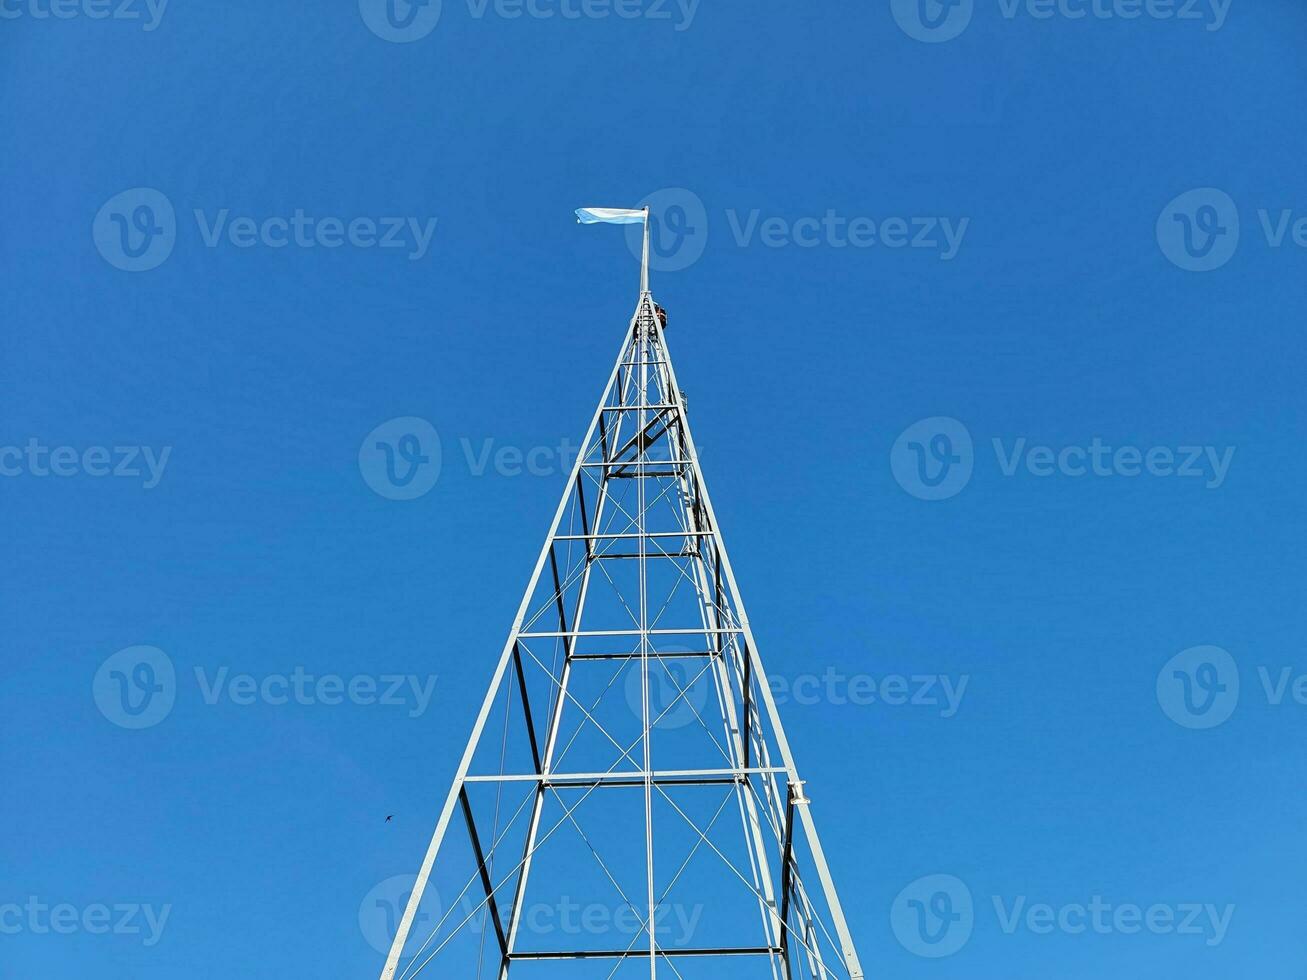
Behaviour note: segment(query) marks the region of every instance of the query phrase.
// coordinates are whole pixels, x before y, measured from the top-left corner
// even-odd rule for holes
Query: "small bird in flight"
[[[385,823],[390,823],[393,819],[393,815],[388,815],[385,819]]]

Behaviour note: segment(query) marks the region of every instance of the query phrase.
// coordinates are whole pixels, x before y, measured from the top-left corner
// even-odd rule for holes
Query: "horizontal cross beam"
[[[745,632],[740,628],[720,628],[689,627],[685,628],[653,628],[646,630],[633,629],[611,630],[554,631],[520,632],[517,636],[523,639],[576,637],[586,637],[666,635],[738,634]]]
[[[709,530],[702,531],[683,530],[679,531],[655,532],[601,533],[578,535],[556,535],[554,541],[586,540],[623,539],[659,538],[708,537],[714,533]]]
[[[612,950],[513,952],[508,955],[509,960],[533,960],[607,958],[611,959],[636,958],[649,958],[650,950]],[[774,956],[781,952],[778,947],[718,947],[716,948],[658,948],[656,955],[671,957],[700,957],[750,955]]]
[[[605,653],[573,654],[570,659],[575,662],[588,660],[601,661],[626,660],[636,660],[643,659],[646,655],[639,652],[629,652],[625,653]],[[719,655],[717,651],[683,651],[661,652],[649,651],[648,658],[652,660],[687,659],[694,658],[715,657]]]
[[[685,459],[671,459],[665,460],[658,459],[654,460],[642,460],[637,463],[632,461],[588,462],[582,463],[583,468],[607,468],[611,469],[628,468],[637,465],[651,466],[656,465],[668,465],[687,466],[691,465],[691,460]]]
[[[551,785],[589,785],[597,783],[637,780],[641,785],[647,776],[657,783],[685,779],[711,779],[724,778],[726,782],[749,775],[779,774],[788,772],[782,767],[753,767],[734,769],[689,769],[646,772],[642,771],[571,773],[545,773],[485,774],[467,775],[464,782],[541,782]]]

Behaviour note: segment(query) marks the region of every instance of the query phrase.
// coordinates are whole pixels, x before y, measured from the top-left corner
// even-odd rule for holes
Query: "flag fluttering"
[[[578,208],[575,212],[579,223],[586,224],[602,223],[621,224],[635,224],[644,222],[646,218],[646,212],[642,209],[589,208]]]

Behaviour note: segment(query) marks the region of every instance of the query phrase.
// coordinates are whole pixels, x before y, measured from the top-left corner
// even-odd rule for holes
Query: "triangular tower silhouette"
[[[707,490],[666,342],[664,317],[648,288],[648,212],[606,212],[594,221],[635,214],[645,222],[645,253],[638,304],[523,598],[387,958],[381,980],[417,977],[650,978],[863,978],[862,971],[759,655]]]

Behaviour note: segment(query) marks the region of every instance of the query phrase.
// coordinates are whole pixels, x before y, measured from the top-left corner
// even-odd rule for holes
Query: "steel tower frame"
[[[381,974],[382,980],[414,978],[445,948],[433,932],[399,972],[423,896],[457,810],[464,815],[483,899],[477,909],[493,922],[500,980],[517,964],[534,960],[605,959],[647,959],[651,979],[663,963],[680,978],[674,957],[756,957],[775,980],[864,976],[753,634],[707,488],[656,304],[648,287],[648,219],[639,299],[492,677]],[[568,792],[623,789],[643,791],[645,890],[638,907],[606,869],[609,879],[641,918],[641,929],[627,949],[533,951],[525,947],[522,911],[535,857],[560,823],[542,830],[546,800]],[[706,843],[754,895],[764,942],[750,946],[665,947],[659,944],[654,802],[671,804],[697,836],[695,852]],[[689,705],[689,683],[659,713],[650,694],[655,671],[673,658],[688,661],[712,684],[722,737],[719,741],[697,710],[690,708],[724,756],[700,767],[658,769],[652,752],[660,721],[676,704]],[[573,692],[575,674],[596,661],[639,666],[639,738],[625,744],[612,736]],[[502,841],[497,829],[486,839],[475,818],[468,790],[482,784],[527,784],[529,812],[522,855],[509,873],[493,881],[491,857]],[[677,786],[726,786],[736,802],[749,869],[742,873],[670,795]],[[517,696],[533,772],[473,772],[479,746],[499,696]],[[610,561],[635,561],[638,574],[637,601],[622,600],[632,622],[621,628],[583,628],[588,598]],[[606,772],[571,772],[561,763],[572,742],[561,744],[565,711],[598,729],[621,754]],[[674,562],[677,584],[690,583],[698,621],[664,626],[650,584],[651,569],[659,562]],[[547,677],[551,697],[544,732],[537,731],[527,672]],[[562,647],[562,664],[546,665],[534,650],[548,642]],[[691,639],[696,649],[659,650],[671,641]],[[809,892],[800,869],[814,872],[819,891]],[[562,526],[569,512],[580,520],[580,534]],[[624,647],[595,653],[594,643]],[[670,510],[674,526],[659,529]]]

